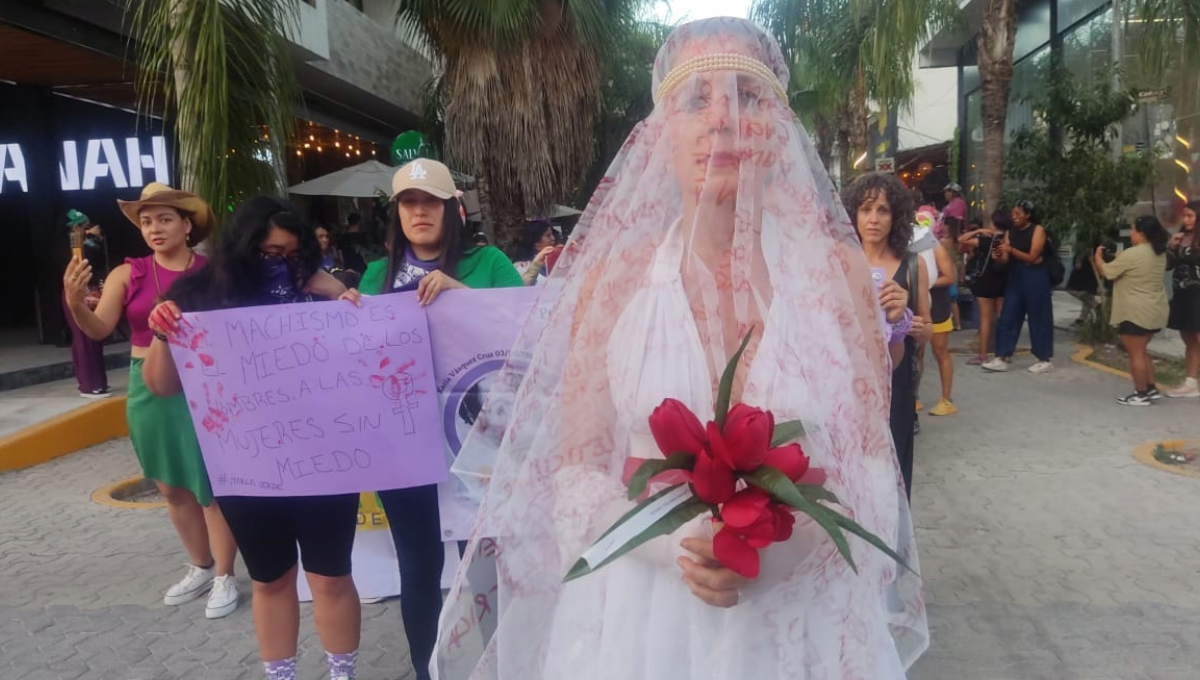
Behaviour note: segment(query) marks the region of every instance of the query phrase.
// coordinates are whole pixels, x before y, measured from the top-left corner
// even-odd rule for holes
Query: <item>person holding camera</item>
[[[993,258],[994,247],[1001,241],[1011,225],[1010,211],[998,210],[992,214],[989,226],[985,227],[981,224],[973,224],[974,228],[958,237],[959,244],[974,249],[967,267],[966,281],[977,301],[979,312],[979,348],[977,356],[968,361],[968,365],[979,366],[988,361],[990,344],[1004,303],[1004,296],[1007,283],[1007,273],[1003,266]]]
[[[1166,254],[1169,236],[1166,230],[1156,217],[1147,215],[1137,218],[1133,226],[1131,236],[1132,247],[1123,251],[1109,263],[1105,261],[1106,248],[1101,244],[1094,253],[1094,267],[1100,275],[1114,283],[1110,324],[1118,328],[1122,343],[1128,355],[1135,392],[1116,401],[1122,405],[1145,407],[1162,398],[1154,382],[1154,365],[1148,351],[1149,341],[1167,324],[1169,312],[1164,280],[1167,264]]]

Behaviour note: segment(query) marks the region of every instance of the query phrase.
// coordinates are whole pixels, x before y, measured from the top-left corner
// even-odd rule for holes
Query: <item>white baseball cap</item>
[[[392,199],[407,190],[418,190],[423,191],[440,199],[445,200],[455,197],[457,192],[451,173],[447,166],[435,160],[427,159],[416,159],[398,169],[395,173],[392,180]]]

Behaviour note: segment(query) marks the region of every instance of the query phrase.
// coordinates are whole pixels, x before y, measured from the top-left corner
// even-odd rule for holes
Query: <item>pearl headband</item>
[[[729,70],[745,72],[758,77],[770,84],[783,103],[788,103],[787,93],[775,73],[759,60],[741,54],[729,53],[718,53],[696,57],[683,62],[674,67],[661,82],[654,95],[654,101],[656,105],[686,78],[696,73],[719,70]]]

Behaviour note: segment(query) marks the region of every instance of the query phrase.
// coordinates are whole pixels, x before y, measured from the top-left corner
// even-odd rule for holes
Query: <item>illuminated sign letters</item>
[[[25,166],[24,156],[19,144],[0,144],[0,194],[5,193],[6,185],[15,184],[19,185],[20,190],[23,194],[28,192],[27,176]]]
[[[142,141],[135,137],[126,138],[121,145],[112,138],[93,139],[82,142],[71,140],[63,142],[59,165],[60,184],[63,191],[90,191],[96,188],[98,181],[110,183],[115,189],[137,188],[145,185],[149,180],[170,184],[170,168],[164,136],[155,136],[150,139],[148,153],[143,153]],[[17,188],[22,193],[29,193],[24,155],[20,145],[0,143],[0,193]]]
[[[124,166],[116,142],[112,139],[87,140],[82,167],[79,161],[79,145],[74,141],[63,142],[63,151],[59,167],[61,184],[64,191],[90,190],[95,188],[97,179],[108,178],[116,188],[140,187],[145,184],[143,170],[153,170],[154,180],[169,185],[169,168],[164,137],[156,136],[151,139],[150,155],[142,154],[139,139],[135,137],[127,138],[124,145],[125,157]]]

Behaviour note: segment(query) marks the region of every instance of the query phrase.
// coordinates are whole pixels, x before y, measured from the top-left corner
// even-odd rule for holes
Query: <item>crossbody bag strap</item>
[[[919,286],[919,255],[914,253],[907,254],[908,278],[909,307],[915,314],[918,310],[917,301],[917,290]]]

